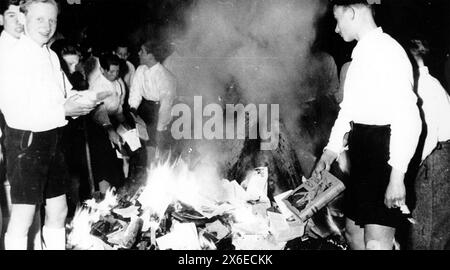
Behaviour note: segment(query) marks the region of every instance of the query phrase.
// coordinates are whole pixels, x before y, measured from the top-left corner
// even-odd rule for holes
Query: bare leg
[[[33,221],[28,232],[28,245],[29,249],[38,250],[42,250],[41,241],[41,229],[42,225],[41,218],[41,211],[40,207],[36,207],[35,213]]]
[[[13,204],[11,209],[11,213],[9,222],[7,230],[5,237],[5,249],[10,250],[26,250],[27,246],[27,237],[29,229],[33,221],[36,207],[35,205]]]
[[[392,250],[394,245],[395,228],[385,226],[369,224],[365,226],[365,237],[364,239],[367,250]]]
[[[42,234],[43,236],[45,249],[52,250],[65,250],[65,224],[68,208],[67,206],[66,195],[63,195],[58,197],[49,199],[46,200],[45,215],[45,224],[42,230]]]
[[[346,239],[352,250],[365,250],[364,233],[364,229],[357,225],[356,225],[354,221],[348,218],[346,218],[346,228],[345,235]]]

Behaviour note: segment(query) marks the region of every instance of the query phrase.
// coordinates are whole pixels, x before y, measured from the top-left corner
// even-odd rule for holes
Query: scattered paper
[[[209,233],[213,234],[219,241],[226,237],[230,232],[230,230],[219,221],[218,220],[214,222],[206,225],[206,231]]]
[[[269,237],[265,237],[260,235],[243,235],[241,236],[237,236],[233,238],[233,244],[237,250],[283,250],[286,245],[286,242],[276,242],[273,238]]]
[[[160,250],[201,250],[198,236],[197,229],[194,223],[175,223],[170,233],[166,235],[156,239],[157,244]]]
[[[270,223],[269,229],[271,233],[278,242],[287,242],[292,240],[303,236],[305,227],[303,223],[299,221],[293,222],[288,223],[283,214],[279,214],[274,212],[268,211],[267,213],[269,220],[269,225]]]
[[[291,219],[294,215],[290,209],[289,211],[289,209],[283,200],[285,200],[291,193],[292,195],[292,190],[290,190],[276,196],[274,196],[274,199],[280,211],[283,215],[285,219]]]
[[[251,200],[266,200],[267,196],[268,188],[268,168],[266,167],[260,167],[262,168],[258,168],[251,172],[249,174],[246,181],[247,187],[246,191]]]
[[[148,141],[149,139],[149,135],[148,135],[146,123],[144,121],[140,116],[136,116],[132,114],[131,114],[135,122],[136,126],[137,133],[139,138],[145,141]]]
[[[135,217],[139,215],[139,207],[133,205],[127,208],[118,209],[114,209],[113,212],[119,215],[124,218],[130,218]]]

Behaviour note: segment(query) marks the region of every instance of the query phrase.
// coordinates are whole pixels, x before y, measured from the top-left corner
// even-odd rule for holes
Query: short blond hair
[[[30,6],[33,4],[38,3],[48,3],[53,5],[56,7],[58,14],[59,12],[59,7],[58,3],[54,0],[21,0],[20,5],[20,11],[25,14],[27,14]]]

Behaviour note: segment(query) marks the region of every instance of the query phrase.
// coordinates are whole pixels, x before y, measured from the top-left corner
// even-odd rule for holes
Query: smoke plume
[[[316,23],[327,10],[326,0],[197,0],[184,12],[186,28],[182,34],[177,31],[168,31],[167,35],[171,40],[176,50],[164,63],[176,76],[180,86],[178,95],[190,97],[200,94],[206,102],[216,102],[229,94],[230,84],[237,89],[238,97],[232,101],[259,104],[280,104],[280,117],[288,129],[294,144],[300,141],[302,136],[298,120],[302,112],[301,104],[329,90],[331,77],[335,77],[335,66],[330,64],[330,58],[313,52],[311,49],[316,37]]]

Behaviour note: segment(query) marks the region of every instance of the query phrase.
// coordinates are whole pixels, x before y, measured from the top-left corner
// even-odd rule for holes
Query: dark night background
[[[136,47],[143,38],[150,36],[157,38],[161,29],[170,25],[177,25],[181,30],[183,25],[182,11],[196,0],[81,0],[81,5],[69,5],[66,0],[59,0],[61,7],[61,12],[59,20],[59,31],[67,37],[75,38],[84,27],[88,26],[88,34],[93,44],[100,48],[105,49],[114,46],[115,42],[122,40],[127,41]],[[378,22],[386,31],[403,44],[412,37],[423,37],[430,41],[433,62],[430,65],[431,72],[443,82],[443,66],[447,52],[450,47],[450,1],[446,0],[382,0],[382,4],[376,7],[376,17]],[[318,22],[318,30],[317,46],[333,55],[336,61],[338,68],[349,59],[353,44],[345,44],[338,35],[334,34],[335,22],[331,11]]]

